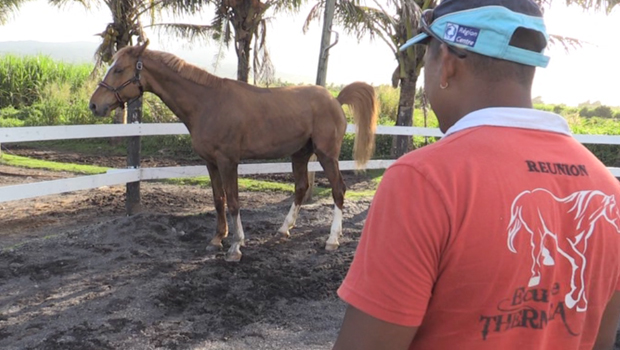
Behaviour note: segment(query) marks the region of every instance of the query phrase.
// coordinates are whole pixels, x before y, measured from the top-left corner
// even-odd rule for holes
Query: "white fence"
[[[4,202],[101,187],[123,184],[145,180],[202,176],[208,174],[205,166],[188,166],[182,167],[147,168],[127,169],[113,169],[104,174],[87,176],[25,184],[0,187],[0,202]],[[61,126],[37,127],[0,128],[0,143],[24,142],[69,139],[165,135],[189,134],[187,128],[180,123],[166,123],[162,124],[95,125]],[[438,129],[432,128],[377,126],[377,135],[399,135],[441,137],[443,135]],[[291,163],[262,163],[260,164],[240,164],[238,172],[241,175],[271,173],[283,173],[292,172]],[[585,144],[620,144],[620,136],[594,135],[575,135],[577,140]],[[366,169],[385,169],[395,160],[371,160],[367,165]],[[340,161],[340,170],[353,170],[355,167],[353,161]],[[322,171],[318,162],[311,162],[308,167],[310,171]],[[620,168],[610,168],[609,169],[614,176],[620,177]],[[349,125],[346,132],[354,132],[355,125]]]

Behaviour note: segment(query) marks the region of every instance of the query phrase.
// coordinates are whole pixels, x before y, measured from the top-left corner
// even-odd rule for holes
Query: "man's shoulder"
[[[448,164],[459,159],[464,144],[470,144],[476,140],[476,136],[471,136],[472,132],[477,131],[474,129],[469,129],[450,136],[428,145],[423,146],[404,155],[397,160],[394,165],[403,165],[416,167],[426,165],[430,165],[437,166],[441,164]]]

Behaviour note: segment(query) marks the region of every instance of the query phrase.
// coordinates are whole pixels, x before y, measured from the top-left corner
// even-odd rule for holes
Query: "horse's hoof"
[[[237,253],[232,253],[228,252],[225,257],[225,261],[230,262],[239,262],[241,259],[242,255],[243,254],[239,252]]]
[[[288,230],[286,231],[278,231],[279,234],[284,238],[290,238],[290,234]]]
[[[326,243],[325,250],[328,251],[334,251],[338,249],[339,248],[339,244],[337,243]]]
[[[571,309],[577,304],[577,300],[573,299],[571,295],[570,296],[570,292],[569,294],[565,295],[565,303],[568,308]]]

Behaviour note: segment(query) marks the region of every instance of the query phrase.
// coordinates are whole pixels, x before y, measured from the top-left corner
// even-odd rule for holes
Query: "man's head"
[[[440,119],[440,126],[444,131],[466,113],[476,109],[487,107],[526,107],[531,106],[529,99],[536,65],[544,68],[550,59],[543,54],[548,39],[540,8],[530,0],[445,0],[433,10],[425,11],[422,16],[420,34],[410,40],[402,46],[401,51],[415,44],[428,44],[429,48],[425,59],[425,88],[434,110]]]

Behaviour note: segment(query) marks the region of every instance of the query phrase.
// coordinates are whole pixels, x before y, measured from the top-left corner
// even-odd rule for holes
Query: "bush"
[[[563,114],[561,113],[565,111],[566,106],[562,104],[558,105],[555,105],[553,108],[553,112],[557,114]]]
[[[596,107],[592,112],[592,116],[602,117],[603,118],[612,118],[613,116],[613,112],[611,108],[608,106],[603,105]]]
[[[586,107],[582,107],[579,111],[579,116],[582,117],[590,117],[591,115],[591,114],[590,110]]]
[[[24,122],[21,120],[14,118],[0,118],[0,127],[20,127],[24,126]]]
[[[592,144],[586,144],[585,147],[589,149],[597,158],[607,166],[618,166],[617,161],[619,157],[620,153],[620,145],[614,145]]]
[[[400,89],[395,89],[390,86],[386,85],[382,85],[376,88],[380,105],[379,116],[380,119],[396,121],[397,117],[398,109],[398,105],[400,94]]]

